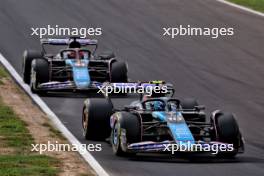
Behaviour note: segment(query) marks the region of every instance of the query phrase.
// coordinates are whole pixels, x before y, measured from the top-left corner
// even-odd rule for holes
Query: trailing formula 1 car
[[[127,64],[116,59],[113,53],[109,53],[98,55],[95,54],[98,44],[97,40],[84,39],[78,38],[69,38],[65,39],[41,39],[42,52],[38,52],[30,50],[26,50],[23,55],[23,78],[24,82],[30,85],[32,92],[37,93],[42,93],[50,91],[71,91],[97,89],[103,82],[127,82],[128,79],[127,74]],[[54,54],[50,54],[45,51],[48,46],[50,47],[61,46],[65,48]],[[92,49],[88,49],[89,46]]]
[[[204,106],[199,105],[195,99],[185,99],[181,101],[165,95],[156,94],[151,97],[141,96],[140,100],[134,102],[120,110],[114,109],[110,99],[87,99],[84,104],[82,116],[82,120],[84,135],[86,139],[95,140],[102,140],[110,136],[110,139],[114,154],[119,155],[134,154],[138,153],[153,152],[164,153],[173,152],[201,152],[217,154],[217,156],[228,157],[233,157],[239,153],[244,153],[244,144],[240,130],[233,114],[223,112],[219,110],[213,111],[210,117],[210,122],[207,122],[204,110]],[[179,146],[184,145],[189,147],[183,151],[181,150],[174,151],[175,145]],[[215,151],[215,148],[222,150]]]

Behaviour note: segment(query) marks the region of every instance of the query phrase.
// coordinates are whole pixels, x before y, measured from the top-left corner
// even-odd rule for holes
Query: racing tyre
[[[26,84],[30,84],[31,70],[31,64],[33,60],[33,59],[42,58],[43,56],[44,55],[40,52],[39,52],[32,50],[25,50],[23,54],[23,67],[22,65],[23,73],[23,79]]]
[[[103,140],[110,136],[111,129],[110,126],[110,117],[112,114],[112,109],[113,107],[111,103],[108,99],[92,98],[94,99],[87,99],[85,102],[84,108],[83,109],[82,118],[83,134],[86,139],[95,140]]]
[[[198,103],[196,99],[190,98],[186,98],[182,100],[181,103],[182,108],[187,110],[191,110],[195,109],[195,106],[198,106]]]
[[[125,62],[113,62],[111,66],[110,81],[113,82],[117,82],[115,83],[122,82],[126,82],[128,81],[127,70],[127,66]]]
[[[49,82],[49,65],[47,60],[43,59],[34,59],[31,64],[31,72],[30,83],[31,91],[34,93],[36,93],[41,94],[46,92],[42,90],[40,90],[37,88],[39,84]]]
[[[216,126],[218,134],[219,141],[222,142],[230,144],[234,144],[233,145],[234,150],[231,152],[222,152],[218,153],[217,157],[231,158],[235,156],[238,152],[239,144],[241,140],[241,135],[239,129],[239,127],[234,117],[231,113],[223,113],[216,118]]]
[[[141,128],[139,118],[135,115],[128,112],[121,112],[120,114],[120,118],[116,121],[113,128],[111,132],[111,143],[113,150],[114,154],[118,156],[131,156],[135,154],[136,153],[127,152],[126,150],[127,144],[135,143],[141,141]]]
[[[183,109],[185,111],[191,111],[195,110],[195,107],[199,105],[197,100],[193,98],[186,98],[181,101],[182,110]],[[186,113],[185,115],[183,111],[183,115],[186,121],[187,120],[200,122],[204,122],[206,121],[206,117],[205,114],[194,114]]]

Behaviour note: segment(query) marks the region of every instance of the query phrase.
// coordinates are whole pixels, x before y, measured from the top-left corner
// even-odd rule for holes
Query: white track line
[[[216,1],[229,5],[233,7],[235,7],[248,12],[251,13],[256,14],[254,15],[258,15],[264,17],[264,13],[259,12],[243,6],[235,4],[236,3],[229,2],[225,0],[216,0]]]
[[[26,84],[25,84],[20,76],[12,66],[2,54],[0,52],[0,61],[2,64],[15,80],[24,90],[32,99],[42,110],[44,112],[48,115],[49,119],[53,122],[56,127],[57,128],[58,128],[71,144],[73,144],[77,145],[81,148],[81,144],[73,135],[63,124],[55,114],[51,110],[46,104],[38,95],[34,94],[30,91],[30,87]],[[85,160],[94,170],[99,176],[109,176],[108,174],[102,167],[88,151],[87,151],[83,153],[79,153]]]

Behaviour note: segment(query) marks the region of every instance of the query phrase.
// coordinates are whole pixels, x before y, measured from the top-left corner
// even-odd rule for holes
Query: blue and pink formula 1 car
[[[72,91],[98,89],[98,86],[105,82],[127,82],[127,64],[116,59],[113,53],[109,53],[98,55],[96,55],[97,44],[97,40],[74,38],[67,39],[41,39],[42,52],[38,52],[30,50],[25,50],[23,57],[24,60],[23,65],[23,76],[24,82],[30,85],[32,92],[39,93],[44,93],[50,91]],[[59,50],[55,50],[55,54],[46,53],[46,49],[51,46],[54,52],[56,45],[64,48]]]
[[[204,106],[199,105],[195,99],[185,99],[181,101],[168,96],[172,94],[152,94],[151,97],[145,95],[141,96],[140,100],[134,102],[120,110],[114,109],[110,99],[88,99],[85,101],[82,115],[83,133],[86,139],[95,140],[102,140],[110,136],[110,139],[113,151],[116,155],[122,155],[151,152],[164,153],[170,152],[172,154],[179,152],[195,153],[200,152],[208,153],[223,157],[233,157],[239,153],[244,153],[244,144],[240,130],[233,114],[224,112],[217,110],[211,113],[210,122],[206,122],[206,116],[204,110]]]

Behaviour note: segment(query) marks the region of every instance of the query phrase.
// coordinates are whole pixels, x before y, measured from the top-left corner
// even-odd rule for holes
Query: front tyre
[[[26,84],[30,84],[31,72],[31,65],[33,60],[39,58],[43,58],[43,54],[40,52],[32,50],[25,50],[23,54],[23,63],[22,67],[23,71],[23,80]]]
[[[239,148],[241,140],[241,135],[239,129],[239,127],[234,117],[231,113],[223,113],[216,118],[216,126],[218,134],[218,138],[220,142],[228,143],[233,145],[233,151],[227,152],[222,152],[218,153],[217,157],[231,158],[235,157],[237,155]]]
[[[110,117],[112,114],[112,109],[113,107],[110,101],[106,99],[94,98],[90,99],[87,99],[83,108],[82,116],[82,120],[83,134],[86,139],[93,140],[103,140],[110,136],[110,130],[111,132],[110,123]]]
[[[34,59],[31,64],[31,72],[30,83],[31,91],[34,93],[45,93],[45,91],[41,90],[38,89],[39,84],[49,82],[49,65],[47,60],[43,59]]]
[[[113,128],[112,127],[111,136],[111,143],[113,151],[114,154],[118,156],[130,156],[136,153],[127,152],[127,145],[141,141],[141,128],[139,118],[135,115],[128,112],[122,112],[115,115],[119,116],[120,117],[116,121]]]

